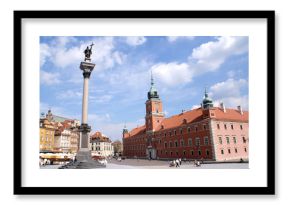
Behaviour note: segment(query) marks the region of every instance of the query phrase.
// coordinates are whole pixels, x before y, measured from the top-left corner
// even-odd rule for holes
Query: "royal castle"
[[[123,155],[129,158],[134,157],[156,159],[174,159],[178,158],[189,159],[198,159],[220,161],[248,160],[249,147],[248,124],[249,118],[248,111],[243,111],[241,105],[234,109],[226,108],[222,102],[219,107],[214,107],[212,99],[210,99],[206,90],[200,107],[166,118],[163,111],[162,101],[154,84],[153,77],[151,77],[151,87],[148,93],[148,98],[146,102],[146,108],[145,125],[133,129],[129,132],[125,127],[123,130]]]

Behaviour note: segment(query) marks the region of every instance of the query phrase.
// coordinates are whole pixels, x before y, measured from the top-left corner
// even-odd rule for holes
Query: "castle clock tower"
[[[146,131],[147,133],[154,132],[155,130],[158,126],[163,121],[164,117],[163,109],[162,106],[162,102],[159,97],[157,90],[154,85],[154,82],[152,72],[151,73],[151,87],[148,93],[148,99],[146,102],[146,115],[145,119],[146,125]]]

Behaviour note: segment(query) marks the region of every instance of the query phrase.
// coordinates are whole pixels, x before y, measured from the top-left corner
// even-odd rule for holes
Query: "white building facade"
[[[90,148],[92,155],[92,156],[107,157],[113,156],[114,154],[114,149],[111,141],[108,137],[104,135],[100,132],[97,132],[90,136],[89,150]]]

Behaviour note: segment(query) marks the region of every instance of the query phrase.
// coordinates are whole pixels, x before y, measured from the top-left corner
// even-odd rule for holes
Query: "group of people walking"
[[[182,163],[182,159],[180,158],[175,160],[170,161],[169,166],[170,167],[180,167]],[[196,160],[194,160],[193,163],[194,166],[197,167],[201,166],[202,162],[203,164],[203,159],[201,162]]]
[[[52,164],[52,161],[48,159],[44,158],[43,160],[43,158],[39,158],[39,165],[42,166],[48,165]]]
[[[180,167],[182,163],[182,159],[180,157],[179,159],[175,159],[177,160],[170,161],[169,166],[172,167]]]

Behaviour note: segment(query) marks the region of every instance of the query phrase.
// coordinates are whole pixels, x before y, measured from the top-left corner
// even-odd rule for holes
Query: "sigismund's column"
[[[83,86],[83,90],[82,109],[82,122],[80,128],[80,151],[89,151],[88,145],[88,141],[89,135],[91,128],[88,124],[87,120],[88,116],[88,92],[89,80],[91,73],[93,70],[95,66],[95,64],[91,63],[92,47],[94,44],[92,43],[89,49],[89,45],[84,52],[85,56],[85,57],[84,61],[80,63],[80,68],[83,72],[84,81]]]

